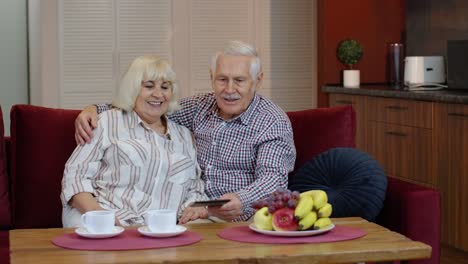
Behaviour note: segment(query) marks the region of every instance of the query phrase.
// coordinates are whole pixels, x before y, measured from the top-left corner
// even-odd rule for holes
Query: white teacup
[[[149,210],[146,215],[146,223],[148,227],[151,232],[156,232],[161,233],[174,231],[176,228],[176,210],[170,209],[158,209],[154,210]]]
[[[115,223],[115,214],[113,211],[99,210],[94,211],[89,211],[81,216],[82,223],[84,227],[89,233],[93,233],[97,234],[102,233],[111,233],[114,231]]]

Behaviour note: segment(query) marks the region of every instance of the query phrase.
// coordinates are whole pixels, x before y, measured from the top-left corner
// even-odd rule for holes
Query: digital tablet
[[[196,201],[194,202],[189,206],[194,207],[210,207],[221,206],[230,201],[229,199],[221,199],[220,200],[216,200],[200,201]]]

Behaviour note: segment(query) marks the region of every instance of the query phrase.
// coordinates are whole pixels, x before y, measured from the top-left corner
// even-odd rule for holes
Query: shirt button
[[[216,146],[217,143],[214,141],[212,143],[213,146]]]
[[[207,169],[211,169],[212,167],[212,165],[207,165]]]

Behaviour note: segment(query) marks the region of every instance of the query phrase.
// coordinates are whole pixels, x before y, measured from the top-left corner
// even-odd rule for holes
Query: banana
[[[319,229],[323,229],[331,225],[332,223],[330,219],[331,218],[325,217],[327,218],[320,218],[314,222],[313,229],[317,230]]]
[[[311,196],[303,196],[305,197],[300,197],[300,198],[294,212],[295,217],[299,220],[301,219],[308,213],[312,210],[314,204],[313,199]]]
[[[317,214],[315,211],[311,211],[305,215],[299,222],[299,230],[306,230],[310,228],[315,222],[317,219]]]
[[[328,203],[327,203],[319,209],[317,213],[319,218],[323,218],[330,217],[332,213],[332,205]]]
[[[308,196],[309,195],[310,196],[313,190],[311,190],[304,192],[300,193],[300,198],[305,197],[303,196]]]
[[[314,203],[314,209],[318,210],[319,209],[325,205],[328,201],[327,193],[325,191],[321,190],[309,190],[311,191],[307,191],[300,194],[300,198],[304,197],[305,196],[312,196]]]

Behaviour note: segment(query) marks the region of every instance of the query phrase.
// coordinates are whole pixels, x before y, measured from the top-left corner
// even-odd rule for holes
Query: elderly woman
[[[204,193],[204,183],[200,178],[200,170],[197,162],[193,138],[189,130],[167,119],[165,115],[177,109],[177,87],[174,73],[167,61],[154,56],[143,56],[135,59],[122,79],[120,86],[113,100],[114,109],[100,114],[91,144],[76,147],[66,164],[62,184],[61,198],[63,206],[62,222],[64,227],[72,227],[81,226],[81,214],[93,210],[113,210],[116,214],[116,222],[122,225],[137,225],[144,224],[144,215],[147,210],[167,208],[176,209],[183,222],[207,217],[206,208],[187,207],[192,201],[208,199]]]

